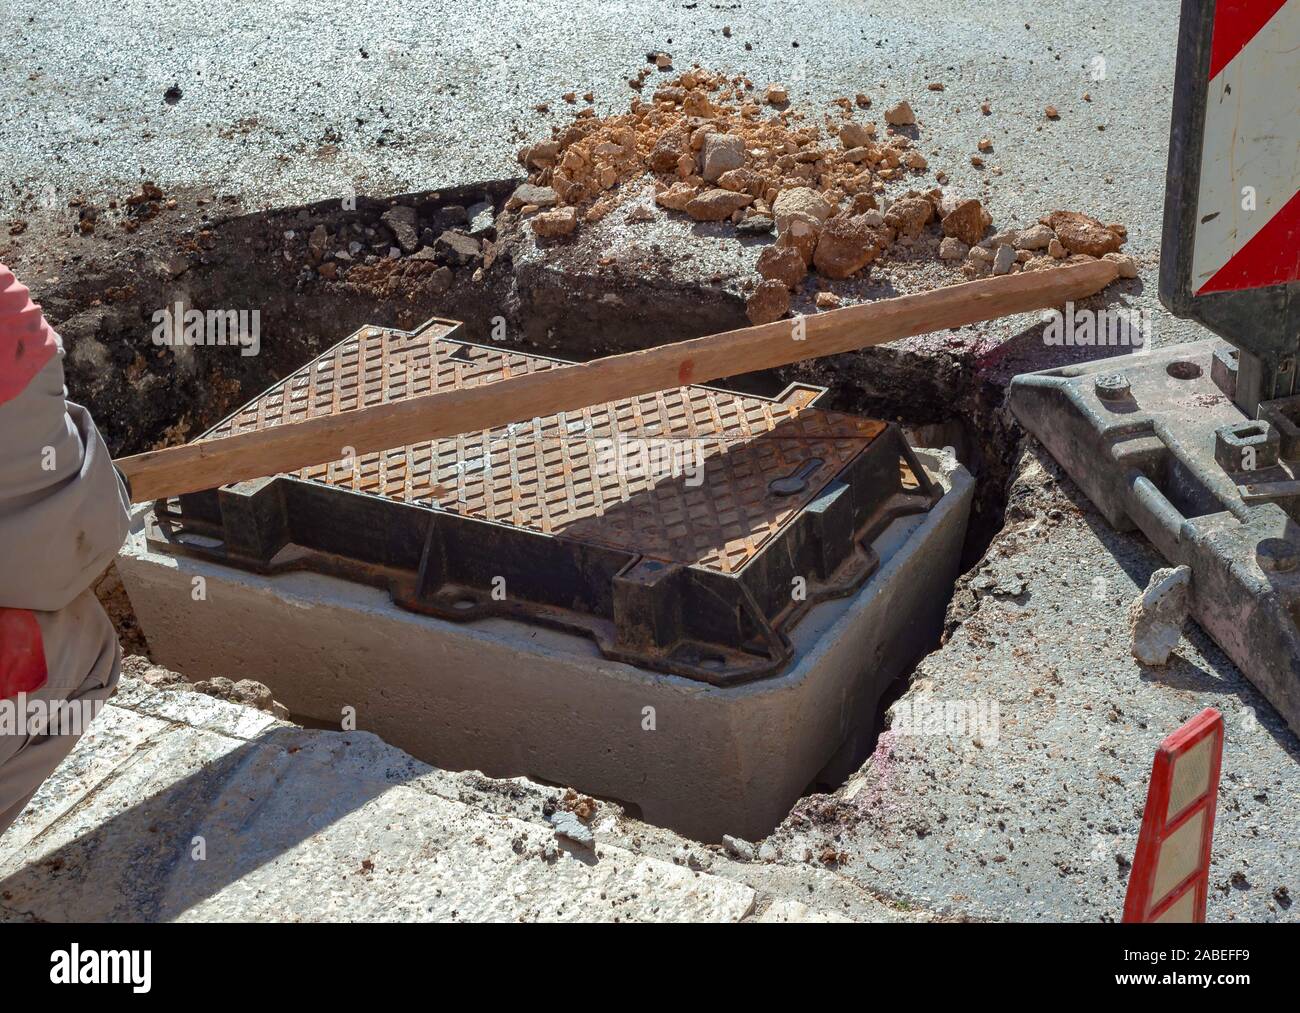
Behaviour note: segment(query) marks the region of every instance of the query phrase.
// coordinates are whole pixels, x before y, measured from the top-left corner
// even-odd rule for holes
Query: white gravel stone
[[[1004,244],[997,247],[993,260],[992,272],[996,275],[1004,275],[1010,272],[1011,267],[1016,261],[1016,252],[1012,246]]]
[[[1047,226],[1039,224],[1025,230],[1020,233],[1015,244],[1019,250],[1034,251],[1047,249],[1052,241],[1056,240],[1056,236],[1053,230]]]
[[[1187,565],[1174,568],[1161,568],[1153,573],[1145,591],[1135,599],[1130,608],[1133,656],[1141,663],[1157,667],[1164,666],[1181,638],[1183,626],[1188,615],[1191,571]]]
[[[967,255],[970,248],[957,237],[946,237],[940,242],[939,251],[939,257],[944,260],[963,260]]]

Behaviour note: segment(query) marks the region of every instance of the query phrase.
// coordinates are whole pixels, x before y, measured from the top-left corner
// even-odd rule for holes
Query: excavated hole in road
[[[354,236],[370,249],[368,230],[380,230],[379,252],[384,244],[380,216],[397,201],[417,208],[421,223],[453,220],[455,209],[488,199],[499,212],[517,180],[499,180],[381,200],[358,198],[353,209],[332,201],[212,221],[200,230],[176,236],[157,224],[153,248],[86,263],[43,299],[62,321],[70,394],[90,407],[115,456],[190,439],[364,324],[411,328],[434,316],[462,320],[467,340],[578,360],[745,326],[743,297],[713,284],[680,285],[593,269],[586,277],[566,267],[516,269],[511,249],[532,237],[522,227],[497,237],[496,262],[478,275],[474,264],[403,268],[404,257],[386,275],[357,286],[353,266],[340,279],[324,280],[313,266],[309,245],[319,225],[332,236]],[[821,407],[900,422],[914,446],[952,447],[977,480],[976,499],[963,552],[962,572],[975,563],[1000,528],[1011,458],[1019,439],[1001,409],[1003,388],[976,380],[976,371],[955,353],[910,353],[884,347],[715,383],[719,387],[771,397],[797,379],[829,388]],[[155,311],[179,303],[195,308],[255,309],[260,313],[258,355],[241,355],[239,347],[159,347],[151,339]],[[110,575],[100,590],[129,653],[148,653],[125,594]],[[882,727],[885,710],[905,689],[911,673],[895,681],[881,703],[866,756]],[[812,784],[808,791],[832,791],[837,784]]]

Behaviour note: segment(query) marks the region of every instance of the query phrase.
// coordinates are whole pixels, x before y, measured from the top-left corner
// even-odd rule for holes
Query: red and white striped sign
[[[1216,709],[1207,708],[1161,742],[1155,757],[1144,815],[1126,894],[1123,919],[1124,923],[1169,922],[1205,922],[1212,840],[1224,737],[1224,721]]]
[[[1300,280],[1300,0],[1217,0],[1214,15],[1192,262],[1191,290],[1195,295],[1266,287]]]

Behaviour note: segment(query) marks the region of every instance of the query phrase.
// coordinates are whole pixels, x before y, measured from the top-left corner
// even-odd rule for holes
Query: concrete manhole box
[[[162,501],[143,511],[120,568],[156,659],[194,677],[259,678],[299,716],[334,722],[349,707],[358,725],[436,765],[552,780],[634,804],[648,817],[702,836],[764,832],[836,755],[848,763],[871,726],[881,691],[933,643],[955,574],[969,508],[971,480],[950,455],[912,451],[895,425],[812,408],[818,389],[793,387],[774,399],[693,386],[373,454],[355,455],[345,446],[333,463]],[[203,434],[207,439],[566,365],[559,360],[464,342],[452,321],[434,320],[413,332],[364,327]]]

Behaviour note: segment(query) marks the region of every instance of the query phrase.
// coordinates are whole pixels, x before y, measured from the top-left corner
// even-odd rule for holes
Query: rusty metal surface
[[[884,430],[883,422],[691,386],[503,427],[364,455],[349,463],[341,446],[339,461],[294,472],[302,479],[477,518],[727,573],[737,572],[839,472]],[[556,360],[468,344],[447,336],[454,324],[434,320],[416,334],[373,327],[361,329],[213,428],[205,439],[274,426],[409,397],[479,385],[510,376],[565,366]],[[780,496],[769,487],[779,479],[791,492]],[[639,465],[647,461],[661,465],[659,472]]]

